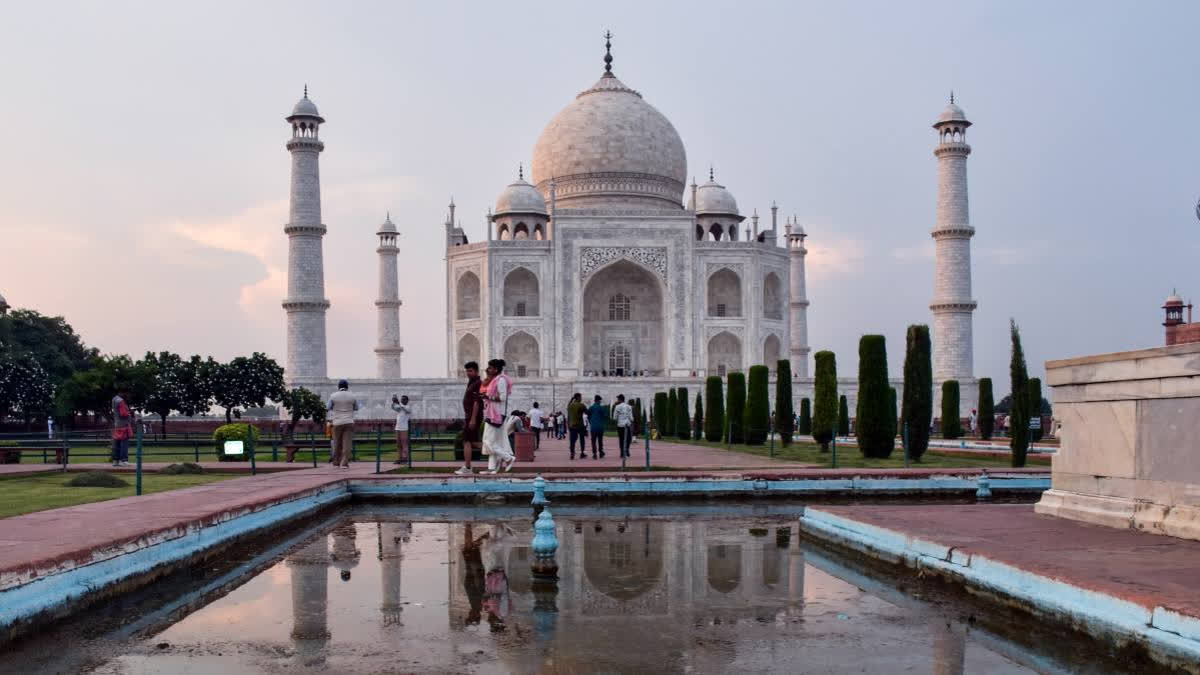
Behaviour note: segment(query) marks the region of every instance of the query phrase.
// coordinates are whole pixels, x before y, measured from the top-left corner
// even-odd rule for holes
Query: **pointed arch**
[[[707,283],[707,316],[712,317],[739,317],[743,316],[742,307],[742,284],[740,276],[728,267],[724,267],[709,276]]]
[[[781,320],[783,317],[783,286],[778,274],[771,272],[765,276],[763,284],[763,316],[768,319]]]
[[[519,331],[505,339],[503,351],[507,371],[519,377],[536,377],[540,367],[540,347],[536,338],[524,331]]]
[[[456,284],[456,318],[460,320],[480,318],[481,294],[480,279],[473,271],[467,271],[460,276]]]
[[[742,341],[730,331],[721,331],[709,339],[707,347],[708,369],[708,375],[724,375],[729,372],[742,370]]]
[[[503,283],[503,316],[540,316],[539,302],[540,294],[540,287],[538,277],[526,267],[517,267],[507,274]]]

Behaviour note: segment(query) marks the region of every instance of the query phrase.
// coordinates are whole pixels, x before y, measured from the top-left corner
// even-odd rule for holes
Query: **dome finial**
[[[950,92],[950,104],[954,104],[954,93],[952,89]]]
[[[710,164],[710,182],[715,182],[714,172],[714,168],[712,164]]]
[[[305,84],[304,87],[304,91],[303,98],[307,99],[308,97],[307,84]]]
[[[606,49],[606,53],[604,58],[605,66],[605,72],[606,76],[611,76],[612,67],[611,64],[613,60],[611,53],[611,38],[612,36],[611,31],[606,31],[605,35],[606,41],[605,45]]]
[[[519,163],[519,180],[523,180],[523,163]]]

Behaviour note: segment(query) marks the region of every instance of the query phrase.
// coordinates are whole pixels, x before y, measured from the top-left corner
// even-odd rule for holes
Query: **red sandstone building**
[[[1177,295],[1173,293],[1166,301],[1163,307],[1165,314],[1164,324],[1166,335],[1166,346],[1200,342],[1200,322],[1193,323],[1191,314],[1192,310],[1192,304],[1187,304]],[[1187,321],[1184,320],[1183,311],[1187,308]]]

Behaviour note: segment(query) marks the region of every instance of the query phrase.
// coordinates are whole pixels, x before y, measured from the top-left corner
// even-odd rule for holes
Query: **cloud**
[[[863,262],[868,258],[868,246],[864,241],[852,238],[829,237],[822,235],[818,238],[810,237],[805,244],[808,251],[806,262],[806,281],[823,281],[860,275]]]
[[[890,254],[893,259],[903,263],[908,263],[927,262],[935,259],[935,244],[931,239],[916,245],[896,248],[892,250]]]

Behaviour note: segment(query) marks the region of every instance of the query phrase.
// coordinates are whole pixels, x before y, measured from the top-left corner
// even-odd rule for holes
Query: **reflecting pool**
[[[351,673],[408,672],[520,673],[923,672],[948,673],[1113,672],[1120,664],[1077,651],[1032,628],[1010,631],[975,618],[980,608],[918,590],[907,590],[801,541],[795,528],[800,507],[778,504],[755,507],[718,505],[555,508],[558,583],[543,583],[531,576],[533,520],[528,508],[363,506],[325,515],[307,524],[232,550],[141,591],[18,642],[0,658],[0,672],[189,673]]]

